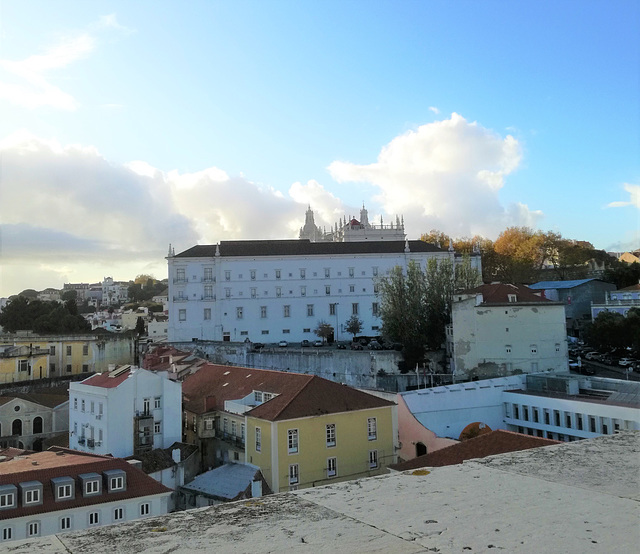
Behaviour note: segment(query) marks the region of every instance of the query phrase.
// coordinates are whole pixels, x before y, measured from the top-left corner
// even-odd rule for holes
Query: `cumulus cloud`
[[[55,141],[47,141],[22,132],[0,142],[0,155],[3,160],[3,176],[0,186],[0,222],[0,241],[3,270],[0,295],[18,292],[25,287],[21,284],[7,292],[8,281],[24,282],[26,273],[30,278],[53,275],[51,268],[59,268],[56,281],[64,275],[70,278],[79,276],[79,267],[91,266],[101,273],[110,274],[121,268],[125,278],[140,272],[142,267],[155,267],[158,278],[166,273],[165,257],[170,242],[179,251],[198,243],[211,243],[231,239],[296,237],[304,216],[304,206],[298,203],[324,198],[330,206],[330,195],[323,194],[319,183],[295,186],[296,196],[288,197],[270,187],[228,175],[223,170],[213,167],[195,173],[163,172],[142,161],[119,165],[110,163],[95,148],[78,145],[62,145]],[[46,286],[56,286],[51,280]]]
[[[632,206],[640,209],[640,185],[625,183],[623,186],[624,190],[629,193],[629,201],[617,201],[609,203],[606,207],[613,208]]]
[[[375,197],[388,215],[403,214],[408,234],[415,236],[432,228],[436,228],[455,236],[481,234],[493,238],[508,225],[534,225],[541,216],[541,212],[530,210],[526,205],[502,206],[498,193],[505,184],[505,178],[518,168],[522,157],[521,146],[515,138],[509,135],[503,137],[455,113],[448,119],[424,125],[395,138],[382,149],[376,162],[364,165],[335,160],[328,168],[333,178],[340,182],[368,182],[377,189]]]
[[[437,107],[431,106],[428,109],[436,115],[440,113],[440,111]]]

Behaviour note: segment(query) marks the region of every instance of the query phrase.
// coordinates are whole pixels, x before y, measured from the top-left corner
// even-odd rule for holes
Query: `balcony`
[[[216,295],[214,294],[212,295],[205,295],[201,296],[201,300],[206,301],[216,301]]]
[[[173,296],[173,301],[176,302],[186,302],[188,301],[188,297],[186,296]]]
[[[214,277],[205,277],[201,279],[201,282],[206,283],[214,283],[216,282],[216,278]]]
[[[181,277],[179,278],[174,278],[173,281],[174,284],[186,284],[188,281],[186,277]]]
[[[239,436],[226,432],[219,432],[219,438],[225,442],[231,444],[236,447],[244,449],[245,445],[245,440],[243,437]]]

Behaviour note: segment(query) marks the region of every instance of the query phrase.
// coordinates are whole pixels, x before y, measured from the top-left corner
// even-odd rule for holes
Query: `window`
[[[250,278],[251,280],[255,280],[256,278],[256,270],[250,270]]]
[[[358,315],[359,310],[358,303],[352,303],[352,315]]]
[[[76,410],[78,409],[78,400],[79,399],[75,398],[73,400],[73,409]]]
[[[325,288],[325,293],[326,295],[330,295],[331,293],[331,287],[328,285],[326,285]]]
[[[330,270],[329,268],[325,268],[324,270],[324,274],[325,278],[330,278]]]
[[[226,298],[230,298],[231,296],[231,288],[225,288],[225,296]]]
[[[182,282],[186,281],[185,269],[183,268],[178,268],[176,271],[176,281],[178,282]]]
[[[89,370],[89,365],[87,364],[83,364],[82,367],[82,372],[87,373]]]
[[[52,356],[56,354],[56,347],[54,346],[50,346],[50,355],[52,355]]]
[[[506,354],[510,354],[512,351],[512,347],[511,345],[507,345],[506,344],[505,349]]]
[[[10,540],[13,538],[13,528],[11,527],[6,527],[2,529],[2,539],[3,541]]]
[[[546,408],[544,411],[544,423],[547,425],[551,424],[550,423],[550,414],[548,410]]]
[[[211,418],[206,418],[204,421],[204,426],[205,430],[213,430],[213,419]]]
[[[226,281],[230,281],[231,279],[231,271],[227,271],[229,270],[225,271],[225,279]]]
[[[533,420],[534,422],[538,423],[539,421],[539,413],[538,408],[534,408],[536,407],[532,408]]]
[[[508,294],[508,302],[511,303],[517,302],[517,295],[513,294]]]
[[[71,517],[67,516],[63,517],[61,517],[59,521],[59,528],[61,531],[70,530],[71,528]]]
[[[280,287],[276,287],[276,297],[281,297],[282,293],[282,288]]]
[[[290,317],[290,305],[284,305],[283,308],[283,317],[287,318]]]
[[[27,360],[19,360],[19,365],[18,370],[22,372],[27,372],[29,369],[29,361]]]
[[[337,474],[337,458],[333,457],[327,459],[327,477],[335,477]]]
[[[376,440],[377,438],[377,423],[376,418],[368,418],[367,422],[368,434],[368,440]]]
[[[94,401],[90,401],[90,413],[93,414],[94,414],[95,410],[95,403]]]
[[[24,494],[24,503],[26,504],[30,504],[39,503],[40,501],[40,489],[32,489],[30,490],[26,490]]]
[[[255,450],[258,452],[262,451],[261,450],[261,428],[257,427],[255,429]]]
[[[207,281],[212,281],[213,279],[213,268],[209,267],[205,267],[207,268],[204,268],[204,280]]]
[[[186,309],[180,309],[179,312],[179,321],[186,321]]]
[[[307,287],[303,286],[301,288],[300,286],[301,292],[301,296],[306,296],[306,288]]]
[[[29,522],[27,525],[27,536],[29,537],[38,536],[40,532],[40,523],[38,522]]]
[[[143,401],[143,412],[146,416],[147,415],[150,413],[150,398],[144,398]]]
[[[111,477],[110,480],[110,489],[111,491],[124,489],[124,478],[123,476],[120,476],[116,477]]]
[[[87,345],[83,345],[83,349],[82,354],[84,356],[88,356],[89,354],[89,346]]]
[[[120,521],[124,519],[124,510],[122,507],[114,508],[113,521]]]
[[[531,354],[537,354],[537,345],[531,345]]]
[[[70,345],[66,347],[66,354],[67,356],[71,356],[72,354],[72,346]]]
[[[561,425],[560,420],[560,414],[558,410],[554,410],[554,422],[555,426],[559,427]]]
[[[150,504],[148,503],[144,503],[140,505],[140,516],[144,516],[149,515],[150,511]]]
[[[353,293],[354,291],[355,293],[355,285],[349,285],[349,292]]]
[[[373,267],[372,270],[372,275],[375,276],[373,277],[378,276],[378,267]]]
[[[373,450],[369,451],[369,467],[370,469],[374,469],[378,467],[378,455],[377,450]]]
[[[236,310],[236,315],[237,319],[243,319],[243,307],[237,307]]]
[[[523,413],[524,419],[525,421],[529,421],[529,415],[528,408],[527,406],[523,406]]]
[[[15,503],[15,493],[11,492],[7,493],[0,494],[0,508],[7,508],[14,507]]]
[[[95,494],[100,492],[100,485],[99,481],[95,480],[91,481],[87,481],[85,485],[85,494]]]
[[[336,424],[326,424],[326,447],[334,447],[336,444]]]
[[[72,371],[72,366],[71,364],[67,364],[66,367],[66,371],[67,373],[71,373]]]
[[[560,351],[560,344],[556,343],[555,345],[555,349],[556,353],[559,353]]]
[[[299,483],[299,468],[298,464],[291,464],[289,467],[289,483],[290,485],[294,485]]]
[[[597,432],[596,429],[596,421],[595,417],[590,416],[589,418],[590,426],[590,431],[594,433]]]
[[[266,318],[267,316],[267,306],[261,306],[260,309],[260,317],[262,318]]]
[[[157,434],[161,433],[161,423],[160,421],[156,421],[155,423],[154,421],[154,433]]]
[[[333,303],[329,305],[329,315],[331,316],[335,316],[336,314],[336,308],[337,304],[335,303]]]
[[[379,284],[374,282],[373,289],[374,294],[378,294],[379,292]]]
[[[161,407],[161,397],[155,397],[154,400],[154,409],[160,409]]]
[[[348,273],[350,278],[353,278],[354,276],[354,268],[349,268],[349,269]]]
[[[254,391],[254,400],[257,402],[263,402],[263,393],[260,391]]]
[[[96,511],[97,512],[90,512],[88,515],[89,525],[98,525],[100,520],[100,512]]]
[[[379,305],[377,302],[373,302],[375,303],[372,303],[372,314],[374,317],[378,317],[379,315]]]
[[[580,414],[576,414],[576,418],[577,426],[578,430],[583,430],[583,424],[582,415]]]
[[[568,428],[572,428],[571,414],[569,413],[565,413],[565,426]]]
[[[59,485],[57,488],[57,497],[58,499],[62,499],[71,498],[72,496],[72,485],[70,484],[67,484],[63,485]]]
[[[307,316],[309,317],[313,317],[314,313],[314,305],[312,304],[308,304],[307,307]]]
[[[207,299],[212,299],[213,297],[213,286],[211,285],[205,285],[204,290],[204,298]]]
[[[234,420],[232,420],[231,423],[231,434],[234,436],[238,435],[237,434],[237,422]]]
[[[290,454],[294,453],[298,453],[299,448],[298,439],[298,429],[289,429],[288,432],[288,453]]]
[[[300,279],[306,279],[306,270],[304,269],[300,269]]]

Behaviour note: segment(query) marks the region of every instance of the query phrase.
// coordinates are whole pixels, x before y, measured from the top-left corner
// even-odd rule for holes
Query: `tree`
[[[443,248],[447,247],[452,240],[450,236],[436,229],[432,229],[429,233],[423,234],[421,235],[420,240],[432,244],[436,244]]]
[[[146,326],[143,318],[142,317],[138,317],[136,323],[135,331],[138,336],[143,336],[146,332]]]
[[[345,330],[349,333],[353,335],[354,341],[356,337],[362,330],[363,322],[358,316],[354,314],[346,321],[345,326]]]
[[[629,287],[639,283],[640,281],[640,263],[630,263],[616,261],[613,262],[612,266],[605,271],[603,278],[606,281],[615,284],[618,289]]]
[[[68,300],[64,305],[57,302],[47,302],[39,300],[30,300],[26,297],[18,296],[11,300],[0,313],[0,324],[6,332],[14,332],[18,330],[31,330],[38,333],[78,333],[91,331],[91,326],[82,316],[77,313],[76,301]]]
[[[321,319],[318,324],[314,332],[317,336],[323,340],[323,343],[327,341],[328,338],[332,336],[334,332],[334,328],[329,324]]]
[[[61,296],[61,300],[66,301],[70,300],[77,301],[78,292],[74,289],[68,289],[63,292]]]

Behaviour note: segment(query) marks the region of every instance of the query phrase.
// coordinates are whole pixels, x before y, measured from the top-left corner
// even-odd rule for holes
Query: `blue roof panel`
[[[536,290],[557,289],[568,289],[573,288],[579,286],[588,282],[598,280],[594,278],[589,278],[587,279],[572,280],[562,281],[543,281],[529,285],[529,288]]]

